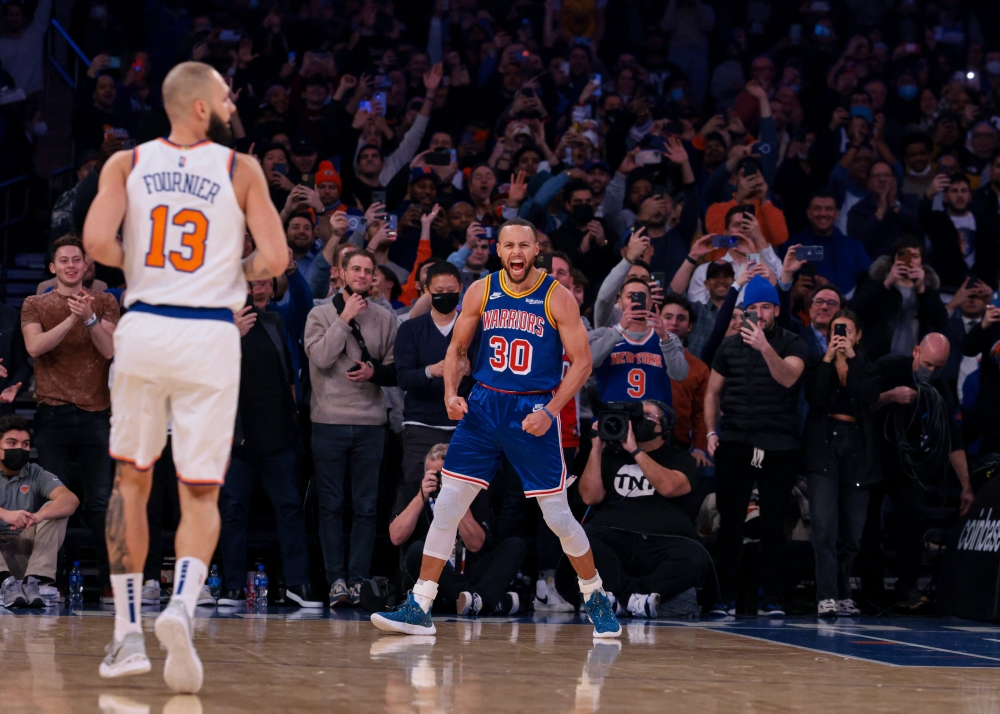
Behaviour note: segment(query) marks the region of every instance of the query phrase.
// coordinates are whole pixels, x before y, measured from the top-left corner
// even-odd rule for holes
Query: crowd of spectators
[[[563,410],[561,425],[572,499],[594,545],[595,560],[620,608],[640,617],[702,608],[721,617],[748,611],[780,616],[797,584],[815,583],[815,611],[826,616],[858,615],[852,576],[861,575],[866,606],[918,609],[927,603],[925,538],[930,501],[964,514],[974,498],[968,463],[1000,449],[1000,293],[1000,5],[949,0],[771,3],[694,0],[628,1],[328,0],[202,4],[160,0],[138,5],[93,0],[77,4],[71,30],[92,62],[76,83],[71,129],[79,180],[53,207],[49,246],[55,282],[21,309],[22,342],[1,343],[4,405],[30,385],[25,351],[34,360],[35,442],[41,467],[63,479],[80,463],[81,511],[98,544],[110,486],[107,383],[123,276],[88,263],[77,238],[103,164],[112,153],[169,133],[158,84],[173,64],[190,59],[212,64],[231,85],[233,146],[259,158],[295,260],[282,278],[248,284],[248,304],[235,318],[243,336],[243,381],[232,464],[220,499],[225,600],[241,600],[254,484],[261,481],[276,513],[283,584],[298,605],[359,606],[375,575],[412,580],[439,483],[440,464],[455,426],[443,409],[443,359],[464,289],[499,264],[494,244],[503,221],[523,217],[539,228],[540,266],[574,293],[591,340],[595,383]],[[466,514],[438,605],[469,614],[516,612],[521,580],[536,610],[573,610],[575,589],[562,587],[557,544],[510,472]],[[42,60],[23,49],[51,11],[49,2],[8,1],[0,44],[0,149],[30,167]],[[609,443],[597,438],[594,423],[603,402],[643,402],[627,438]],[[812,542],[816,570],[795,569],[789,542]],[[317,532],[321,559],[307,557],[310,531]],[[376,557],[386,534],[399,559]],[[915,457],[909,447],[922,440],[941,445]],[[106,556],[98,546],[101,584],[107,584]],[[330,588],[328,599],[311,594],[310,584]],[[935,419],[911,420],[917,408]]]

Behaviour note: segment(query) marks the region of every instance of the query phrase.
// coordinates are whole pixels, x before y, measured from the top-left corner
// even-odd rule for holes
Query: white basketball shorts
[[[172,453],[179,481],[192,485],[222,485],[230,458],[240,383],[241,348],[239,331],[233,323],[215,319],[187,319],[130,311],[121,320],[114,333],[115,367],[111,396],[112,404],[110,451],[113,458],[133,464],[140,470],[149,470],[160,456],[166,444],[168,423],[172,426]]]

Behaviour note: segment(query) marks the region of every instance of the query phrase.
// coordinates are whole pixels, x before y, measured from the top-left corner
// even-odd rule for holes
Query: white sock
[[[207,565],[195,557],[182,557],[175,563],[174,588],[171,602],[178,600],[182,601],[190,617],[194,617],[198,596],[207,576]]]
[[[417,603],[425,613],[430,611],[437,594],[438,589],[438,585],[435,581],[418,580],[414,586],[413,591],[414,598]]]
[[[578,578],[579,587],[585,601],[589,600],[590,595],[595,591],[599,591],[603,592],[603,584],[598,572],[594,577],[588,580],[585,580]]]
[[[111,582],[114,596],[115,618],[114,639],[120,641],[130,632],[142,633],[141,620],[141,603],[142,573],[117,574],[111,574]]]

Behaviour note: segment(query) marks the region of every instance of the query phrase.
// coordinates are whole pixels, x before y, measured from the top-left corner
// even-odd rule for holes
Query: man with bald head
[[[151,487],[152,468],[166,444],[167,424],[172,424],[174,461],[177,469],[181,516],[175,540],[176,570],[172,600],[156,620],[155,634],[167,652],[163,678],[174,692],[197,693],[203,682],[203,667],[192,642],[194,612],[221,529],[217,501],[230,456],[240,381],[240,334],[233,315],[245,307],[247,280],[264,280],[282,274],[290,262],[284,232],[259,163],[229,148],[230,118],[235,111],[225,79],[209,65],[188,61],[172,68],[162,84],[162,97],[172,127],[169,136],[114,154],[100,172],[98,192],[85,221],[83,235],[87,253],[103,264],[123,269],[129,288],[124,301],[129,313],[114,330],[115,377],[112,393],[110,451],[117,462],[115,480],[107,511],[106,533],[115,609],[114,637],[99,671],[102,678],[139,674],[150,671],[139,613],[142,573],[148,546],[146,506]],[[242,260],[246,228],[251,234],[258,250]],[[84,323],[89,331],[97,321],[93,317]]]
[[[882,390],[875,408],[875,433],[882,442],[880,450],[883,482],[872,489],[859,563],[863,588],[869,601],[881,604],[884,598],[881,543],[883,538],[881,512],[884,495],[890,497],[895,515],[891,522],[896,533],[890,534],[899,545],[895,573],[898,578],[895,588],[895,603],[906,611],[917,610],[927,601],[916,589],[920,568],[923,538],[927,525],[926,490],[904,465],[899,443],[920,444],[923,436],[933,445],[950,437],[951,448],[949,462],[962,487],[960,504],[962,515],[967,511],[973,501],[961,431],[953,416],[956,412],[956,398],[950,386],[941,376],[950,354],[950,342],[944,334],[928,333],[909,355],[886,355],[875,363],[875,374]],[[933,396],[920,397],[919,392],[929,387],[939,395],[946,421],[940,433],[933,431],[921,432],[921,420],[913,412],[924,407]],[[943,466],[937,473],[927,468],[918,470],[923,483],[940,483],[946,476]],[[897,435],[895,431],[898,416],[903,416],[902,424],[916,424],[909,432]]]

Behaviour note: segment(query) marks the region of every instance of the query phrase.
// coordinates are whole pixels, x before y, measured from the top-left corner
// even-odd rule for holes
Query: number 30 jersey
[[[505,272],[501,271],[486,276],[482,314],[482,340],[473,377],[484,386],[500,391],[520,393],[553,392],[562,381],[563,361],[563,346],[549,308],[550,297],[558,284],[551,276],[543,273],[533,287],[522,293],[516,293],[508,287]]]
[[[236,163],[235,151],[206,140],[184,148],[162,138],[139,145],[133,150],[131,171],[126,182],[127,206],[123,227],[124,269],[127,285],[125,307],[139,301],[152,305],[239,309],[245,305],[247,288],[241,265],[245,231],[245,219],[232,186],[232,178]]]
[[[595,369],[596,382],[599,395],[604,402],[655,399],[672,406],[672,390],[662,354],[660,337],[650,328],[647,334],[641,341],[633,341],[624,335],[601,365]]]

